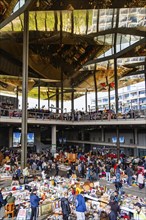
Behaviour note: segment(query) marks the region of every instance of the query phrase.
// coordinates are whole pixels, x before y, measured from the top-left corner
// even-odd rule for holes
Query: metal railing
[[[146,120],[146,110],[144,110],[141,113],[137,114],[133,112],[126,114],[116,114],[103,112],[103,113],[90,112],[84,113],[85,112],[75,113],[56,113],[42,110],[38,110],[32,111],[28,110],[28,118],[30,119],[32,118],[38,120],[36,119],[49,120],[56,120],[75,121],[101,121],[108,120],[106,121],[117,120],[124,120],[131,119],[136,120],[142,118]],[[1,108],[0,111],[0,117],[13,118],[21,118],[22,116],[22,111],[18,109],[5,109]]]

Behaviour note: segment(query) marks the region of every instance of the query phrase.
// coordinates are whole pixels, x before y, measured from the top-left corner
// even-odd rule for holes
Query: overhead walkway
[[[120,119],[102,120],[93,120],[75,121],[59,120],[49,119],[41,119],[29,118],[28,120],[28,124],[41,125],[63,125],[80,126],[84,126],[89,125],[87,126],[102,125],[137,125],[146,125],[146,118],[128,119]],[[22,120],[21,118],[15,118],[5,117],[1,117],[0,119],[0,123],[7,124],[5,123],[14,124],[21,124]]]

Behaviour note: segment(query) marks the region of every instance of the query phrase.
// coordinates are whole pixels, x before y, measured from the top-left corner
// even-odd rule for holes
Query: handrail
[[[52,120],[75,121],[102,121],[107,120],[107,121],[123,119],[124,120],[130,119],[135,120],[140,117],[133,112],[123,115],[116,114],[104,112],[103,113],[95,112],[94,113],[92,112],[85,113],[81,112],[81,114],[79,113],[60,113],[48,112],[44,110],[36,111],[38,110],[33,111],[28,110],[28,118],[40,119],[45,120]],[[0,108],[0,117],[19,118],[23,117],[22,116],[22,111],[19,109],[8,109]],[[142,118],[144,118],[146,121],[146,109],[143,113]]]

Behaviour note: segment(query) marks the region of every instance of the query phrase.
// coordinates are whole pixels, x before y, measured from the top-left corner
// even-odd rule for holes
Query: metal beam
[[[88,107],[87,98],[87,94],[88,90],[86,88],[85,95],[85,112],[87,112],[87,105]]]
[[[120,148],[119,135],[119,124],[118,126],[117,124],[116,129],[117,143],[117,161],[119,161],[120,157]]]
[[[116,114],[118,114],[118,76],[117,63],[117,59],[115,56],[114,61],[114,75],[115,91],[115,106]],[[117,51],[117,46],[116,48],[117,44],[117,33],[115,33],[114,38],[114,55],[116,55]],[[118,28],[119,20],[119,9],[117,9],[116,14],[116,28]]]
[[[22,90],[22,128],[21,151],[21,166],[23,169],[26,165],[27,161],[27,108],[28,90],[28,65],[29,47],[29,13],[27,9],[24,13],[24,23],[23,48],[23,73]]]
[[[38,108],[40,111],[40,92],[41,88],[40,83],[40,78],[38,81]]]
[[[71,112],[74,112],[74,88],[71,93]]]
[[[94,79],[95,93],[95,109],[96,113],[98,109],[98,98],[97,91],[98,93],[97,88],[96,74],[96,63],[95,66],[93,74]]]
[[[63,72],[61,67],[61,113],[63,113],[63,100],[64,96],[63,91]]]
[[[132,71],[123,76],[123,77],[128,76],[130,76],[142,74],[146,73],[146,70],[138,70],[136,71]],[[121,77],[121,79],[122,79],[122,78]]]
[[[145,66],[145,97],[146,95],[146,64]]]
[[[96,59],[88,62],[83,65],[85,66],[93,64],[98,63],[109,60],[116,58],[121,58],[122,56],[123,55],[131,50],[136,47],[141,45],[142,44],[146,42],[146,37],[137,42],[133,44],[119,52],[115,54],[101,58]]]
[[[93,38],[96,37],[105,35],[117,33],[117,34],[130,35],[141,36],[145,37],[146,27],[142,27],[140,30],[140,27],[121,27],[117,28],[113,28],[102,31],[101,31],[94,33],[89,34],[88,36],[93,37]]]
[[[56,88],[56,113],[59,113],[59,88]]]
[[[19,9],[10,16],[4,20],[4,21],[0,23],[0,29],[1,29],[5,26],[11,22],[17,17],[19,16],[27,10],[33,1],[34,0],[27,0],[25,4]]]

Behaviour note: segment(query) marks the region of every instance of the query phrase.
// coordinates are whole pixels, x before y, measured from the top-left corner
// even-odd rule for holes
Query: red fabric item
[[[110,82],[110,87],[113,88],[115,87],[115,83],[113,81],[111,84]]]

